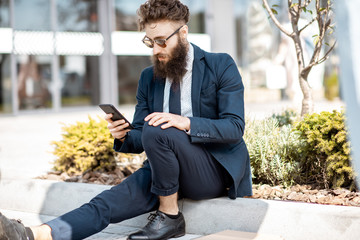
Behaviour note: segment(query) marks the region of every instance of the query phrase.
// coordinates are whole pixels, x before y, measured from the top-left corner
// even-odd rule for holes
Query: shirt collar
[[[194,56],[194,49],[191,43],[189,43],[189,47],[187,55],[187,64],[186,69],[188,72],[192,71]]]

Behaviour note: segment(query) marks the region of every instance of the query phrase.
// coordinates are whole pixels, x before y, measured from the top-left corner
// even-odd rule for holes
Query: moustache
[[[158,58],[161,57],[159,58],[163,58],[167,57],[167,54],[155,54],[157,55],[153,55]]]

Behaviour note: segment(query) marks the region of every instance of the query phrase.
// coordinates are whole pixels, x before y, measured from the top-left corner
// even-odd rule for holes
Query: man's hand
[[[184,130],[189,131],[190,129],[190,120],[188,117],[184,117],[179,115],[169,113],[155,112],[149,115],[143,120],[148,121],[149,121],[148,124],[153,126],[157,126],[161,124],[164,124],[160,127],[163,129],[169,128],[170,127],[174,127],[180,130]]]
[[[131,130],[129,129],[124,129],[130,125],[124,121],[126,120],[120,119],[122,120],[112,121],[111,119],[113,115],[112,114],[108,114],[103,118],[108,122],[108,126],[107,126],[110,131],[110,132],[114,138],[121,139],[119,140],[124,141],[124,139],[123,138],[127,135],[125,134]]]

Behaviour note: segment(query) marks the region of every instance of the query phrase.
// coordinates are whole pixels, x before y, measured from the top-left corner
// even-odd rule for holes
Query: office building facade
[[[144,33],[138,32],[136,22],[136,9],[146,0],[0,0],[0,114],[18,115],[24,112],[51,111],[56,112],[73,108],[95,106],[101,103],[125,104],[134,103],[138,79],[143,68],[150,65],[151,49],[146,48],[141,42]],[[246,0],[181,0],[189,7],[191,14],[189,25],[190,41],[209,51],[230,53],[241,68],[249,69],[251,57],[271,57],[271,44],[266,43],[264,47],[254,45],[250,40],[260,34],[267,36],[269,41],[274,41],[268,20],[263,9],[250,5],[256,1]],[[254,26],[264,26],[260,33],[254,28],[247,27],[249,22]],[[256,50],[253,54],[247,50],[251,47]],[[249,19],[249,11],[253,16],[253,20]],[[253,83],[260,86],[264,82]]]

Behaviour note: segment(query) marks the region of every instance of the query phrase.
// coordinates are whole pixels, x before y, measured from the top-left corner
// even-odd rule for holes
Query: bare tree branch
[[[328,56],[330,53],[334,48],[336,44],[336,40],[335,42],[331,47],[321,59],[317,61],[317,64],[319,64],[323,62],[328,59],[329,56]]]
[[[270,17],[278,28],[285,34],[290,37],[291,37],[292,33],[288,32],[281,24],[275,16],[269,6],[268,1],[269,0],[262,0],[263,3]]]
[[[288,0],[288,4],[289,18],[291,23],[293,27],[293,31],[294,30],[296,29],[294,28],[295,26],[297,30],[298,29],[297,26],[300,16],[300,3],[294,4],[292,4],[292,0]],[[296,35],[296,32],[295,33]]]
[[[333,49],[334,49],[337,42],[336,40],[334,43],[321,59],[320,59],[317,61],[315,61],[311,63],[306,67],[302,70],[305,71],[307,71],[313,67],[314,66],[318,64],[320,64],[326,60],[328,59],[329,55]]]
[[[299,30],[299,34],[300,33],[310,25],[316,20],[316,17],[314,17],[311,21],[302,28]]]
[[[329,17],[329,10],[328,12],[329,5],[327,5],[325,10],[320,11],[320,1],[316,0],[316,6],[317,16],[316,18],[318,23],[319,33],[317,41],[316,45],[315,43],[315,48],[309,64],[310,65],[314,63],[319,63],[322,58],[319,60],[320,53],[322,48],[323,42],[325,38],[326,33],[331,23],[331,19],[327,18]]]

